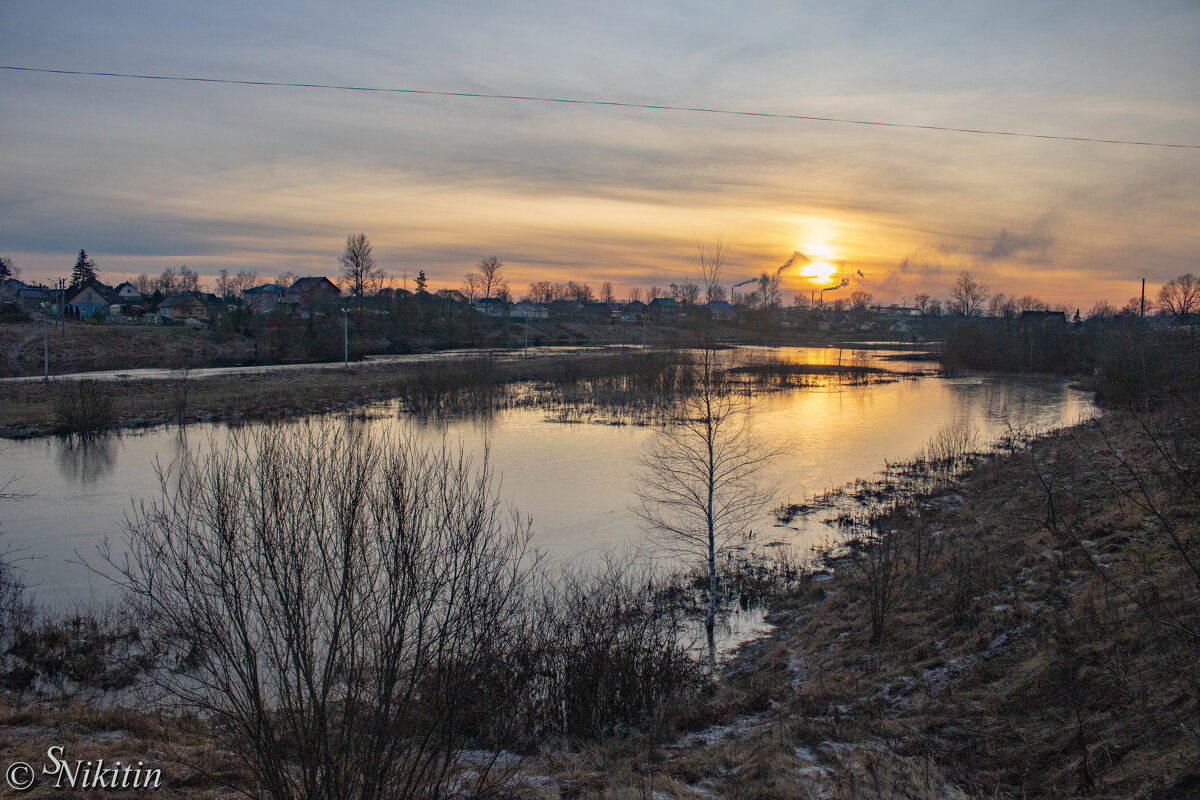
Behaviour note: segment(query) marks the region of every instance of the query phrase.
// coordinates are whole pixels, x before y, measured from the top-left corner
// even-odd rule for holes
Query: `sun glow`
[[[809,279],[810,282],[817,285],[826,285],[832,282],[834,276],[838,270],[835,265],[827,261],[813,261],[801,267],[801,275]]]
[[[799,241],[798,252],[802,254],[803,260],[799,265],[799,274],[815,287],[828,286],[834,282],[834,277],[839,271],[837,264],[839,256],[838,249],[833,242],[837,239],[835,226],[827,220],[811,219],[805,222],[806,233]]]

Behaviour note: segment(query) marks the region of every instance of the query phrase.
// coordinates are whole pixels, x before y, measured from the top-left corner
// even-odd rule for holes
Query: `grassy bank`
[[[210,327],[152,324],[104,324],[71,321],[44,328],[40,322],[21,321],[0,323],[0,377],[42,376],[48,358],[50,375],[106,370],[312,363],[342,360],[347,344],[351,361],[370,355],[426,353],[457,349],[508,348],[555,346],[645,345],[656,348],[686,346],[705,329],[697,319],[684,326],[656,321],[643,324],[590,323],[570,320],[542,320],[531,323],[528,335],[520,321],[489,318],[473,313],[379,317],[350,315],[347,332],[340,315],[309,320],[284,317],[272,320],[241,313],[222,314]],[[832,340],[826,334],[788,329],[760,330],[729,325],[719,326],[718,337],[729,344],[781,345],[825,344]]]
[[[638,393],[651,400],[674,378],[678,357],[670,351],[598,351],[536,359],[473,357],[408,364],[359,362],[343,368],[300,368],[244,374],[200,377],[183,372],[170,379],[127,379],[84,382],[96,400],[112,406],[110,428],[136,428],[167,423],[213,421],[239,422],[335,411],[393,399],[414,413],[452,413],[485,412],[523,401],[505,389],[512,384],[530,382],[558,386],[588,381],[619,382],[629,396]],[[76,380],[8,382],[0,384],[0,435],[12,437],[66,432],[62,411],[63,396],[75,393]]]
[[[646,422],[691,385],[691,359],[686,350],[599,348],[523,358],[520,354],[461,355],[413,363],[353,362],[347,366],[304,367],[215,376],[197,375],[184,370],[167,379],[13,381],[0,383],[0,437],[17,437],[212,421],[236,423],[339,411],[394,400],[403,411],[423,415],[485,414],[512,407],[537,407],[564,421]],[[783,390],[833,381],[851,384],[895,380],[902,374],[877,368],[792,365],[759,356],[753,364],[733,367],[730,378],[756,392]]]
[[[770,719],[776,742],[753,759],[767,766],[806,751],[832,769],[838,748],[868,754],[876,765],[854,791],[860,796],[940,796],[945,782],[972,797],[1184,797],[1200,793],[1200,491],[1200,429],[1195,406],[1183,402],[1152,415],[1117,414],[995,453],[934,494],[890,503],[876,498],[851,532],[851,546],[834,548],[805,590],[779,605],[772,619],[778,627],[769,640],[755,646],[731,682]],[[782,789],[746,796],[789,797]]]

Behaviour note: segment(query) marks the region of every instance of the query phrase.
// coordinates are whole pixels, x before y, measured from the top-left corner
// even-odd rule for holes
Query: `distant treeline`
[[[946,340],[942,355],[943,367],[952,372],[965,369],[1084,377],[1095,388],[1099,401],[1113,406],[1126,406],[1178,394],[1196,386],[1200,365],[1200,343],[1190,327],[1160,329],[1138,319],[1070,325],[1058,324],[1030,324],[982,319],[965,321],[952,330]]]

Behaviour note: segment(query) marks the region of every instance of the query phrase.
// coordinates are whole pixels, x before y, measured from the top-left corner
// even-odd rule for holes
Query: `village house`
[[[84,319],[98,316],[103,317],[108,315],[115,298],[113,289],[93,278],[76,287],[67,289],[64,302],[67,315],[80,319]]]
[[[732,305],[727,301],[722,300],[720,301],[711,301],[705,305],[715,319],[720,319],[730,320],[736,318],[736,312]]]
[[[242,299],[247,309],[256,314],[269,314],[279,309],[281,301],[286,289],[278,284],[274,283],[268,283],[242,290]]]
[[[208,304],[200,294],[190,292],[170,296],[161,301],[158,308],[158,313],[161,318],[174,320],[193,319],[207,319],[209,315]]]
[[[672,298],[664,298],[660,297],[654,299],[649,303],[648,308],[650,315],[657,318],[672,319],[680,312],[680,304]]]
[[[53,311],[57,313],[58,292],[45,286],[30,285],[14,278],[9,278],[0,283],[0,299],[13,303],[21,311],[27,313],[41,311]]]
[[[472,304],[474,308],[489,317],[501,317],[505,316],[508,309],[507,305],[502,299],[493,297],[478,299]]]
[[[628,302],[622,307],[620,318],[622,322],[633,323],[644,320],[647,314],[648,308],[646,304],[638,300]]]
[[[112,298],[113,302],[110,308],[110,314],[131,317],[140,317],[146,309],[146,296],[130,282],[126,281],[116,286],[112,291]]]
[[[545,305],[529,301],[520,301],[513,306],[509,311],[510,316],[516,319],[533,320],[540,320],[548,318],[549,312]]]
[[[577,317],[583,308],[583,303],[576,300],[555,300],[550,303],[548,307],[551,318],[572,318]]]
[[[279,300],[279,305],[285,307],[303,317],[307,317],[313,314],[329,314],[336,310],[341,291],[331,280],[323,276],[298,278],[282,295]]]

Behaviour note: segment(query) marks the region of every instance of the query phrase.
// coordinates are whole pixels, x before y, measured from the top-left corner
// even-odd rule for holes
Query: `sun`
[[[797,237],[797,251],[804,257],[799,272],[802,277],[807,278],[809,283],[817,287],[827,287],[834,282],[834,277],[839,271],[837,264],[841,254],[836,243],[838,239],[836,227],[831,221],[820,219],[810,219],[805,221],[803,236]]]
[[[817,285],[827,285],[832,282],[834,276],[838,271],[837,266],[829,261],[812,261],[802,267],[801,271],[801,275],[809,279],[810,282]]]

